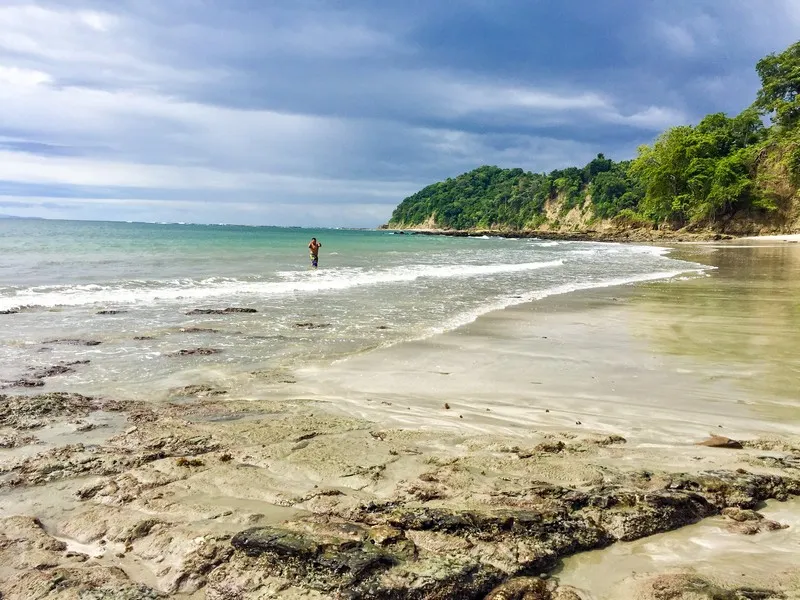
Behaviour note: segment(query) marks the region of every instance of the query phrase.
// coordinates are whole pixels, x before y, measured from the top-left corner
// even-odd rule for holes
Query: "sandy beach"
[[[774,238],[675,246],[675,256],[715,267],[704,275],[570,293],[490,313],[454,331],[291,372],[256,372],[233,394],[200,380],[178,400],[156,404],[63,394],[6,396],[0,419],[0,590],[3,598],[409,598],[582,598],[800,598],[800,487],[800,245]],[[712,435],[728,439],[700,446]]]

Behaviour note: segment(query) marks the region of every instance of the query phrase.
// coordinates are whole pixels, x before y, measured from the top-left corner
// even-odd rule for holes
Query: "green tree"
[[[686,211],[690,198],[687,173],[691,160],[689,151],[692,128],[687,126],[680,126],[668,130],[660,136],[652,147],[642,146],[639,150],[639,155],[631,167],[633,175],[640,178],[645,187],[646,193],[642,203],[643,213],[657,222],[674,221],[683,221],[686,216]]]
[[[755,106],[767,113],[772,115],[773,122],[786,129],[794,128],[800,121],[800,42],[797,42],[778,55],[772,53],[758,62],[756,68],[758,74],[761,79],[762,86],[758,93]]]
[[[596,158],[589,162],[583,170],[583,178],[586,183],[591,181],[600,173],[609,171],[613,168],[614,162],[611,160],[605,158],[604,154],[600,153]]]

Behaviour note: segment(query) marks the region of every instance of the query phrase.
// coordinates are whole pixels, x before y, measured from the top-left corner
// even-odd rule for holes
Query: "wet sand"
[[[532,428],[555,430],[586,430],[621,433],[642,444],[689,443],[710,432],[742,437],[770,434],[800,435],[800,353],[800,247],[783,243],[694,245],[675,248],[674,255],[716,267],[705,276],[571,293],[491,313],[464,327],[436,337],[365,354],[328,367],[298,372],[298,388],[303,397],[326,398],[326,409],[400,427],[442,428],[456,431],[520,434]],[[452,409],[441,410],[446,401]]]
[[[775,594],[798,594],[798,502],[777,503],[800,491],[800,246],[780,240],[677,246],[676,254],[715,267],[707,276],[574,293],[489,314],[458,330],[293,373],[253,374],[244,394],[209,396],[192,392],[179,402],[98,404],[79,398],[51,397],[27,404],[16,414],[0,413],[0,432],[11,446],[0,451],[0,590],[5,598],[77,598],[89,588],[99,598],[153,598],[157,593],[186,598],[339,598],[345,589],[351,598],[481,598],[496,585],[539,586],[518,576],[547,572],[556,576],[543,598],[612,599],[641,586],[685,586],[687,572],[733,593],[743,585],[770,587]],[[729,507],[759,508],[769,499],[748,538],[731,530],[739,521],[718,514]],[[742,441],[740,450],[697,446],[711,433]],[[658,598],[646,590],[625,597]],[[515,597],[506,588],[491,597]],[[748,552],[759,559],[739,565]],[[653,583],[648,576],[674,577]]]

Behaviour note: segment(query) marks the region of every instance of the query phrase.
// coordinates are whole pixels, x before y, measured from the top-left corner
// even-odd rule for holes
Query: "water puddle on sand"
[[[585,592],[588,599],[595,600],[615,600],[625,597],[623,593],[630,587],[631,578],[673,572],[692,572],[732,586],[767,586],[775,581],[774,576],[797,568],[800,563],[800,498],[784,503],[772,501],[759,511],[767,518],[789,525],[788,529],[761,533],[750,536],[728,532],[725,527],[728,521],[721,517],[715,517],[678,530],[627,543],[617,543],[605,549],[580,554],[565,560],[557,575],[561,583],[571,585]]]

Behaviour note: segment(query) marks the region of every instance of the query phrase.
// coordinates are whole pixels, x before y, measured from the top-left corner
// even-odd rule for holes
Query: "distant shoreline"
[[[498,230],[462,230],[440,229],[416,229],[383,227],[383,231],[412,235],[446,236],[451,237],[486,237],[509,238],[534,238],[564,241],[630,242],[672,242],[729,240],[745,236],[736,236],[714,232],[689,232],[637,229],[616,232],[586,231],[565,232],[541,230],[504,231]]]
[[[459,237],[533,238],[564,241],[625,242],[637,243],[660,242],[699,242],[733,240],[737,239],[786,241],[793,242],[800,240],[800,233],[753,235],[736,235],[711,231],[692,232],[648,229],[633,229],[609,232],[592,230],[571,232],[538,230],[525,230],[515,231],[470,229],[466,230],[398,228],[382,226],[381,230],[400,234]]]

